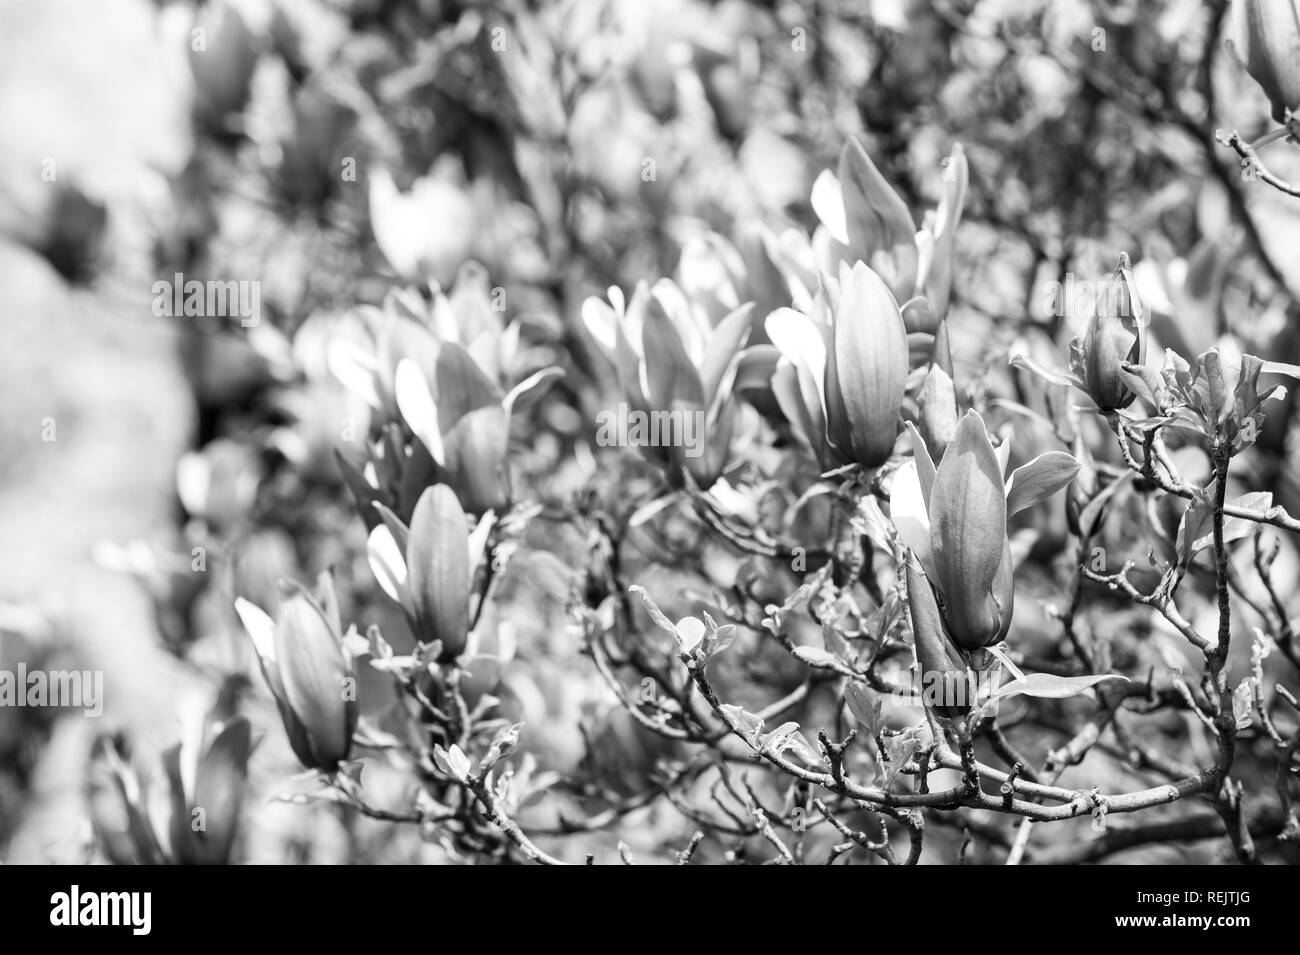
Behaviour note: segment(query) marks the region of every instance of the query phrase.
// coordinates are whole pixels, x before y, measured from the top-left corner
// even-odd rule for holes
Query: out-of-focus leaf
[[[841,669],[845,665],[835,655],[823,649],[807,646],[798,646],[791,652],[795,658],[811,666],[824,668]]]
[[[845,700],[851,714],[873,739],[878,736],[883,728],[881,713],[883,703],[882,699],[873,695],[864,685],[851,681],[845,689]]]

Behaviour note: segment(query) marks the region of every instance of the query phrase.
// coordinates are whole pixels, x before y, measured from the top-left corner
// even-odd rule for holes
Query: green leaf
[[[900,411],[908,376],[907,336],[901,315],[886,283],[863,262],[857,262],[843,283],[842,296],[834,327],[834,364],[837,381],[828,381],[828,389],[837,388],[850,428],[852,449],[858,462],[868,467],[880,466],[890,457],[897,434]]]
[[[917,751],[920,747],[920,741],[911,729],[903,733],[886,739],[885,743],[889,765],[885,775],[885,788],[890,787],[903,770],[907,762]]]
[[[723,704],[720,708],[727,717],[746,740],[755,750],[762,750],[762,730],[765,722],[755,715],[745,711],[742,707],[732,704]]]
[[[676,626],[664,615],[648,592],[641,585],[630,585],[628,591],[638,596],[642,600],[651,619],[660,627],[675,637],[679,636]]]
[[[935,582],[946,600],[947,620],[959,644],[977,646],[989,632],[998,630],[1000,614],[992,595],[1007,544],[1006,523],[1007,507],[1002,469],[979,414],[970,410],[960,421],[956,437],[948,447],[937,471],[929,505],[934,566],[938,577]]]
[[[1007,517],[1047,499],[1070,483],[1082,465],[1071,455],[1061,451],[1048,451],[1013,471],[1007,491]]]
[[[762,746],[773,755],[780,756],[788,750],[808,765],[819,766],[823,764],[822,756],[810,745],[800,731],[799,724],[790,720],[762,738]]]
[[[838,669],[845,665],[836,656],[826,650],[807,646],[796,646],[792,652],[793,656],[802,662],[815,667]]]
[[[407,553],[407,584],[424,632],[418,635],[423,641],[442,641],[445,660],[458,656],[465,647],[469,630],[470,562],[466,516],[455,493],[447,485],[437,484],[427,489],[421,496],[412,517]]]
[[[1052,674],[1036,673],[1027,675],[1023,681],[1016,681],[1003,686],[992,698],[998,700],[1006,699],[1019,695],[1048,699],[1060,699],[1076,696],[1107,680],[1122,680],[1127,682],[1128,678],[1117,674],[1107,674],[1072,677],[1064,677]]]
[[[453,744],[448,751],[440,745],[435,745],[433,756],[435,763],[440,770],[457,781],[465,782],[473,768],[468,758],[458,745]]]
[[[877,737],[883,727],[881,713],[883,701],[878,697],[874,697],[866,687],[857,683],[850,683],[845,690],[845,700],[849,710],[855,719],[870,735],[873,739]]]

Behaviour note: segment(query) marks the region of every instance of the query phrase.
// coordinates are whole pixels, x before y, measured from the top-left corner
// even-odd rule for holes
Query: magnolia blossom
[[[172,855],[179,864],[225,864],[229,858],[247,782],[247,766],[252,744],[250,724],[246,718],[239,717],[214,726],[200,721],[189,735],[165,754],[164,759],[170,790],[171,813],[169,831]],[[199,829],[194,826],[196,810],[201,810],[204,825]]]
[[[367,545],[370,566],[385,593],[402,607],[414,634],[421,643],[440,643],[442,661],[453,661],[465,651],[477,609],[471,590],[478,568],[488,559],[487,538],[496,518],[490,513],[483,516],[472,533],[467,530],[467,517],[456,496],[447,486],[439,484],[425,490],[416,506],[409,529],[390,512],[384,513],[384,523],[372,530]]]
[[[677,446],[641,447],[642,452],[666,470],[671,481],[679,481],[684,471],[705,489],[714,484],[728,460],[737,409],[732,390],[750,328],[750,306],[744,305],[729,312],[714,326],[705,311],[689,300],[674,282],[660,279],[653,287],[641,281],[629,301],[618,288],[610,288],[607,302],[590,296],[581,307],[584,323],[612,365],[630,408],[643,414],[664,411],[703,415],[703,453]]]
[[[440,169],[416,180],[409,193],[401,193],[388,170],[380,167],[370,172],[370,221],[376,244],[402,279],[421,281],[432,278],[443,284],[449,284],[461,263],[469,257],[477,223],[473,200],[449,172]]]
[[[252,78],[258,61],[258,40],[236,7],[225,0],[201,6],[195,16],[192,33],[187,36],[188,62],[194,83],[195,113],[210,129],[226,132],[233,117],[240,113],[248,102],[251,92]],[[202,44],[192,41],[195,36],[202,36]]]
[[[1273,119],[1286,123],[1289,112],[1300,108],[1300,0],[1233,0],[1231,11],[1231,33],[1230,47],[1250,74],[1260,85],[1270,100]]]
[[[916,658],[920,673],[923,692],[931,699],[939,690],[939,699],[931,704],[936,712],[950,719],[965,715],[971,707],[965,690],[973,657],[955,643],[947,628],[934,591],[913,553],[909,554],[905,565],[910,621],[912,626]]]
[[[936,599],[946,634],[963,650],[972,650],[1001,641],[1009,630],[1014,603],[1013,570],[1007,527],[1008,517],[1055,494],[1071,482],[1080,464],[1067,452],[1047,452],[1015,470],[1008,480],[1003,478],[1009,456],[1008,442],[994,450],[979,414],[970,410],[959,422],[955,436],[937,468],[917,430],[910,428],[916,458],[899,469],[891,489],[890,516],[903,542],[913,552]]]
[[[251,726],[247,717],[239,716],[216,722],[208,714],[187,713],[181,741],[163,753],[166,801],[153,800],[149,784],[151,775],[132,762],[124,761],[112,744],[105,748],[105,758],[111,773],[112,789],[91,793],[91,816],[109,859],[116,864],[188,864],[221,865],[228,863],[247,786],[248,762],[252,747]],[[125,830],[118,821],[124,812],[126,819]]]
[[[1121,255],[1114,273],[1099,295],[1084,335],[1070,343],[1070,368],[1080,385],[1104,413],[1128,407],[1136,396],[1124,379],[1125,365],[1142,366],[1146,360],[1147,322],[1126,253]]]
[[[1108,281],[1101,286],[1083,335],[1075,337],[1070,344],[1068,373],[1041,366],[1021,350],[1011,357],[1011,365],[1025,369],[1052,384],[1072,386],[1088,394],[1100,412],[1110,414],[1122,410],[1132,403],[1136,395],[1133,385],[1135,375],[1141,377],[1146,359],[1147,318],[1127,256],[1121,252],[1116,269]]]
[[[890,458],[897,435],[909,368],[908,338],[899,307],[883,279],[861,261],[851,269],[841,263],[839,283],[824,279],[825,294],[818,295],[811,315],[782,307],[767,317],[766,330],[782,356],[772,377],[772,391],[800,441],[812,449],[824,469],[855,462],[865,467],[877,467]]]
[[[918,408],[917,427],[927,447],[931,449],[936,458],[942,458],[945,450],[955,436],[958,422],[958,412],[956,390],[950,369],[935,361],[927,372],[916,398]],[[946,341],[941,343],[942,349],[946,354]]]
[[[401,416],[426,451],[433,481],[444,481],[454,486],[468,509],[475,514],[505,507],[509,501],[509,476],[507,468],[507,446],[510,418],[517,407],[523,407],[523,399],[531,400],[561,373],[555,368],[537,372],[505,394],[490,380],[462,347],[450,342],[441,345],[431,383],[417,362],[406,358],[398,363],[395,379],[395,393]]]
[[[506,391],[499,382],[516,355],[518,332],[500,322],[490,302],[485,276],[476,268],[466,268],[451,298],[438,291],[429,307],[413,291],[391,295],[383,308],[362,311],[374,344],[370,350],[342,337],[331,344],[327,361],[338,379],[376,411],[381,422],[400,421],[417,441],[409,456],[394,452],[369,465],[369,474],[344,463],[343,471],[355,495],[367,505],[379,499],[407,517],[422,489],[439,482],[451,485],[472,513],[503,509],[510,503],[507,458],[509,425],[512,414],[539,396],[562,372],[553,367],[536,372]],[[397,498],[385,498],[384,487],[398,488]],[[378,519],[368,512],[367,520],[373,527]]]
[[[937,324],[947,312],[951,286],[954,235],[960,220],[968,179],[967,163],[961,145],[954,147],[944,166],[943,194],[936,214],[929,216],[918,232],[906,204],[879,171],[858,141],[850,137],[841,151],[837,172],[823,171],[814,184],[811,201],[825,233],[814,237],[814,245],[823,250],[823,269],[834,270],[839,262],[865,262],[882,277],[907,315],[917,314],[917,327],[908,330],[933,334]],[[925,305],[912,300],[924,296]]]
[[[281,604],[275,621],[251,602],[237,597],[234,606],[253,643],[264,678],[274,698],[293,751],[305,767],[333,772],[350,752],[358,711],[352,653],[345,642],[336,598],[327,575],[321,581],[319,600],[294,582]]]

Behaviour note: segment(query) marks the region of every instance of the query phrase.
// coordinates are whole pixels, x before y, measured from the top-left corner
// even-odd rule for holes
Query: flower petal
[[[898,469],[893,478],[889,503],[889,514],[902,542],[916,554],[923,568],[933,569],[930,519],[925,502],[916,461],[907,461]]]
[[[1047,499],[1070,483],[1082,465],[1071,455],[1060,451],[1048,451],[1013,471],[1007,486],[1007,512],[1009,516]]]
[[[858,462],[867,467],[880,466],[890,457],[896,440],[901,407],[908,376],[907,334],[896,302],[882,278],[860,261],[853,268],[842,288],[840,306],[836,313],[834,348],[836,378],[851,432],[852,450]]]
[[[442,464],[445,456],[437,406],[428,383],[416,362],[411,359],[402,359],[397,366],[394,385],[396,402],[403,419],[412,432],[423,444],[437,463]]]
[[[408,597],[406,585],[408,575],[405,560],[392,533],[387,526],[381,524],[372,530],[367,540],[367,551],[368,563],[380,586],[389,597],[403,606],[408,604]]]
[[[823,170],[815,180],[811,194],[811,206],[818,219],[833,239],[843,245],[848,245],[849,241],[848,226],[840,184],[835,174],[828,170]]]
[[[259,607],[242,597],[237,597],[234,602],[234,607],[260,658],[273,664],[276,658],[274,637],[275,621]]]
[[[938,584],[947,602],[947,620],[957,642],[968,649],[986,644],[988,632],[999,630],[1001,622],[990,596],[1006,549],[1006,502],[1001,468],[980,416],[971,410],[961,420],[955,437],[938,468],[930,502],[931,538]]]
[[[847,243],[865,261],[873,251],[889,251],[899,245],[914,245],[916,228],[907,205],[879,171],[859,142],[851,136],[842,149],[837,170],[846,220]]]
[[[407,556],[408,583],[419,620],[425,631],[417,636],[427,642],[442,641],[444,659],[454,659],[464,648],[469,628],[470,558],[466,515],[454,492],[447,485],[439,484],[426,489],[419,499],[412,517]]]

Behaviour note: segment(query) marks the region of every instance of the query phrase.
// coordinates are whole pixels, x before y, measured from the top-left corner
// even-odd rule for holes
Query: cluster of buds
[[[700,447],[690,449],[677,442],[640,446],[641,453],[664,470],[670,481],[679,484],[687,473],[703,488],[712,487],[728,462],[739,407],[733,389],[751,327],[750,304],[733,309],[714,324],[707,309],[689,299],[675,282],[664,278],[652,286],[641,281],[628,300],[619,288],[610,288],[607,302],[592,296],[583,303],[581,318],[614,369],[619,386],[631,410],[647,416],[670,414],[695,416],[701,423]]]
[[[1300,380],[1300,365],[1264,361],[1253,355],[1230,357],[1214,347],[1202,352],[1193,365],[1171,350],[1166,351],[1163,366],[1159,369],[1143,366],[1126,369],[1127,380],[1134,390],[1161,415],[1171,420],[1185,423],[1207,434],[1221,434],[1228,440],[1234,454],[1255,441],[1264,420],[1267,402],[1285,398],[1288,389],[1280,383],[1261,389],[1260,375],[1278,375]]]
[[[340,456],[340,466],[368,526],[377,526],[376,502],[408,519],[423,489],[439,482],[452,486],[467,509],[477,514],[509,507],[508,439],[511,416],[537,397],[561,372],[554,367],[538,371],[507,391],[499,384],[517,351],[519,333],[508,331],[491,305],[485,279],[476,267],[466,267],[451,298],[437,291],[430,305],[412,291],[390,294],[382,310],[368,307],[357,310],[373,344],[369,350],[343,338],[331,343],[327,361],[336,376],[374,411],[367,459],[358,467]]]
[[[349,755],[359,712],[354,664],[350,642],[343,632],[337,599],[329,575],[322,575],[315,595],[295,582],[288,582],[274,621],[265,611],[243,598],[236,599],[235,608],[254,646],[264,678],[276,704],[292,750],[304,767],[333,773]]]

